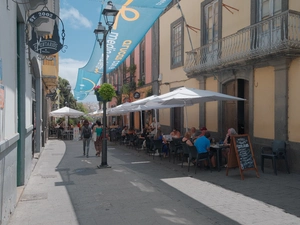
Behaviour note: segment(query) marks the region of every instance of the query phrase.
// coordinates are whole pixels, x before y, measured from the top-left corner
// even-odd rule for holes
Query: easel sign
[[[231,136],[231,141],[230,150],[228,158],[228,164],[226,174],[227,177],[228,175],[229,168],[234,168],[238,166],[240,171],[241,179],[244,180],[244,177],[243,172],[249,170],[255,170],[256,172],[256,176],[259,177],[259,175],[255,160],[251,142],[248,134],[243,134],[245,135],[239,135]]]

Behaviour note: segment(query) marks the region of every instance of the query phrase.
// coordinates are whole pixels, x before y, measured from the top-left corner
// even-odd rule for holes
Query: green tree
[[[70,86],[69,81],[60,77],[59,76],[58,85],[58,89],[60,90],[59,95],[59,101],[60,107],[68,106],[69,107],[75,109],[77,109],[77,106],[76,101],[72,93],[71,94],[71,89],[69,89]]]

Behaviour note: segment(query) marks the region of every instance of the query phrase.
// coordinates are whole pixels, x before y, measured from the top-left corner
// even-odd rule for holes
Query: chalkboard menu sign
[[[254,163],[248,139],[247,135],[242,137],[236,137],[235,140],[235,147],[236,147],[240,163],[241,169],[243,170],[247,168],[254,168]]]
[[[240,170],[241,178],[244,179],[243,171],[248,170],[255,170],[256,172],[257,177],[260,177],[259,176],[256,164],[252,147],[250,140],[249,135],[245,134],[246,135],[237,135],[231,136],[231,147],[228,159],[228,164],[226,176],[228,173],[229,168],[233,168],[238,166]]]

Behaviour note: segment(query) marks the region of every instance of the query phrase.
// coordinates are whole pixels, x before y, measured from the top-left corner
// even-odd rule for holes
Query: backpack
[[[84,127],[82,128],[83,130],[83,137],[87,139],[91,137],[91,129],[89,126],[88,128]]]

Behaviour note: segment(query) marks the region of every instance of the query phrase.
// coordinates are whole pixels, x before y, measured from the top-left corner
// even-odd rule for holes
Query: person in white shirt
[[[156,134],[157,132],[156,128],[157,129],[160,129],[160,125],[158,121],[157,123],[155,117],[153,117],[153,121],[150,126],[151,130],[151,134]]]

